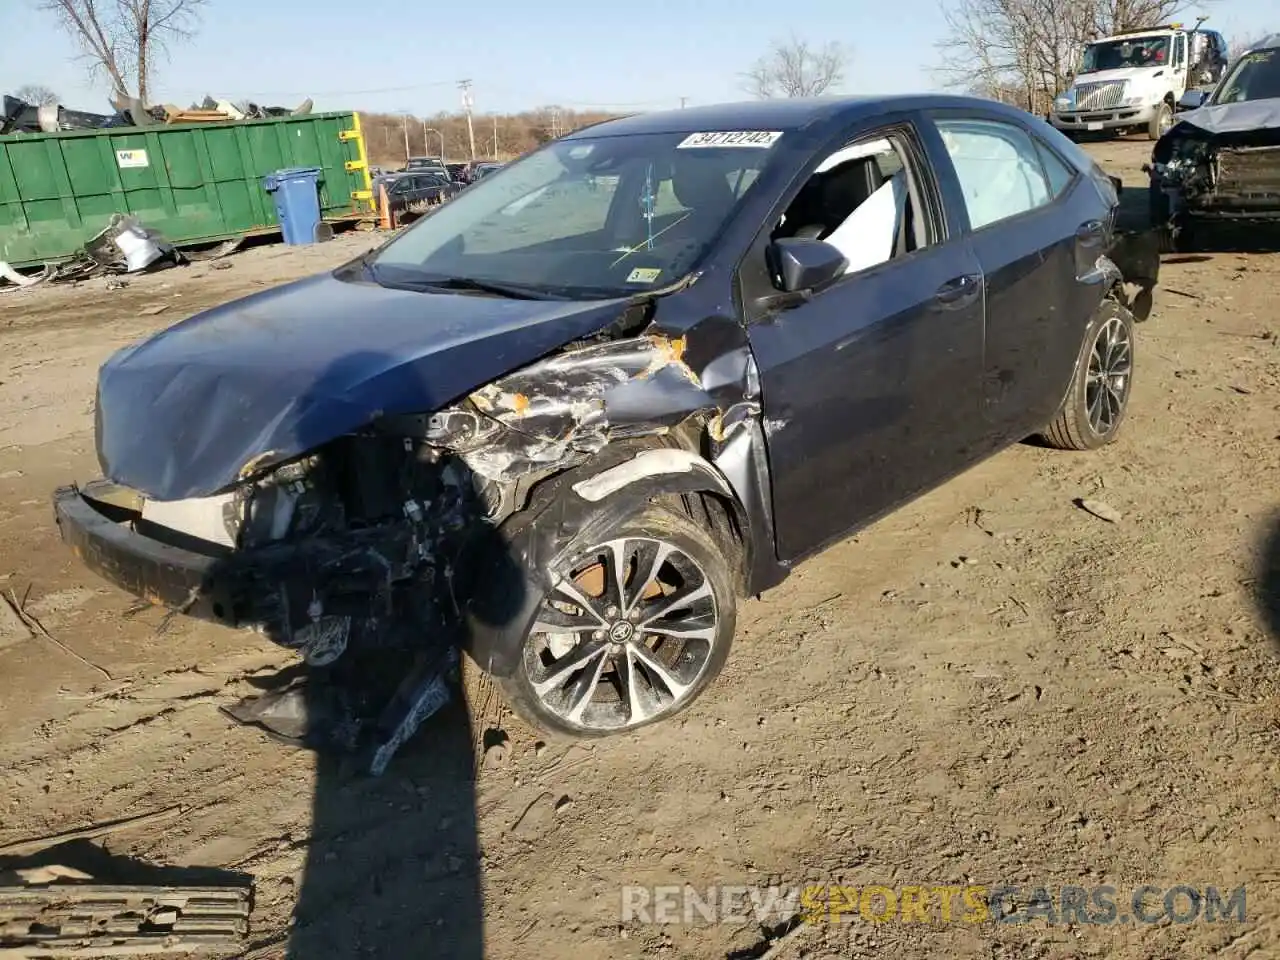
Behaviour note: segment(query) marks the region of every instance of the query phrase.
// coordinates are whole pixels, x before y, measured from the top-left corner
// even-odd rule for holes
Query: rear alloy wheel
[[[1089,325],[1075,373],[1059,414],[1041,436],[1049,445],[1066,450],[1090,450],[1099,448],[1115,440],[1125,416],[1131,390],[1134,354],[1134,318],[1130,312],[1114,300],[1103,300]]]
[[[578,737],[596,737],[634,729],[672,716],[690,704],[718,674],[728,654],[734,630],[736,607],[733,583],[723,552],[710,535],[685,516],[650,506],[639,514],[618,523],[604,535],[571,546],[552,566],[553,589],[542,599],[534,620],[526,632],[515,674],[500,681],[511,707],[528,722],[544,731]]]

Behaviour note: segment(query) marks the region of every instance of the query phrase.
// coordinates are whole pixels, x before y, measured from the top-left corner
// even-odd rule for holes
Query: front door
[[[864,143],[891,145],[866,186],[840,173],[844,165],[817,172],[801,193],[812,209],[814,196],[830,198],[819,210],[852,193],[855,213],[818,237],[836,245],[852,242],[846,255],[860,267],[802,304],[754,319],[748,330],[761,378],[779,557],[786,562],[814,551],[959,471],[973,459],[980,405],[983,316],[981,272],[966,240],[947,235],[939,194],[914,124],[905,123],[856,136],[832,155],[862,157],[848,162],[865,163]],[[878,244],[881,222],[852,222],[860,210],[884,209],[882,189],[901,197],[896,223]],[[887,250],[887,260],[868,264],[868,251]],[[750,303],[753,290],[744,269],[744,299]],[[799,195],[788,213],[803,203]]]

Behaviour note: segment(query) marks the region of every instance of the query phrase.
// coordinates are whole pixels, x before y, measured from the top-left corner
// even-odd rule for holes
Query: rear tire
[[[1131,390],[1134,350],[1134,319],[1130,311],[1114,300],[1107,298],[1100,304],[1085,333],[1075,372],[1059,413],[1041,434],[1041,439],[1053,448],[1076,451],[1094,450],[1115,441],[1126,413]]]

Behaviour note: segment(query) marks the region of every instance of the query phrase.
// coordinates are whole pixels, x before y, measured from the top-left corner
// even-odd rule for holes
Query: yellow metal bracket
[[[365,139],[363,135],[359,112],[353,114],[353,129],[339,131],[339,139],[343,142],[354,141],[357,147],[357,159],[345,161],[345,169],[349,172],[363,171],[363,189],[350,192],[352,200],[368,202],[371,210],[376,211],[376,205],[373,198],[371,174],[369,170]]]

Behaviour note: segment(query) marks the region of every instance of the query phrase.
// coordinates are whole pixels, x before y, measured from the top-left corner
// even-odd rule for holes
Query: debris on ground
[[[82,840],[51,847],[31,857],[0,859],[0,957],[108,957],[200,952],[239,947],[247,936],[252,903],[252,876],[223,870],[156,866],[113,855]]]
[[[179,251],[157,231],[146,227],[136,216],[115,213],[106,227],[87,241],[79,255],[57,264],[47,264],[39,274],[22,274],[0,260],[0,282],[0,293],[27,288],[43,283],[74,284],[107,275],[105,290],[127,289],[128,282],[119,275],[147,272],[193,263],[210,262],[213,269],[225,269],[232,265],[223,259],[241,249],[246,237],[237,236],[203,250]],[[157,314],[167,307],[153,309]]]
[[[1123,514],[1105,502],[1092,499],[1083,498],[1076,501],[1077,506],[1094,516],[1110,523],[1119,523],[1123,518]]]
[[[5,290],[31,287],[49,278],[51,272],[47,266],[41,274],[28,276],[20,273],[14,269],[6,262],[0,260],[0,279],[8,282],[11,286],[0,285],[0,292]]]
[[[168,260],[170,265],[177,262],[174,248],[156,231],[146,229],[136,217],[117,213],[112,216],[106,228],[87,242],[84,247],[85,255],[104,268],[118,272],[135,273],[156,265],[163,260]]]

